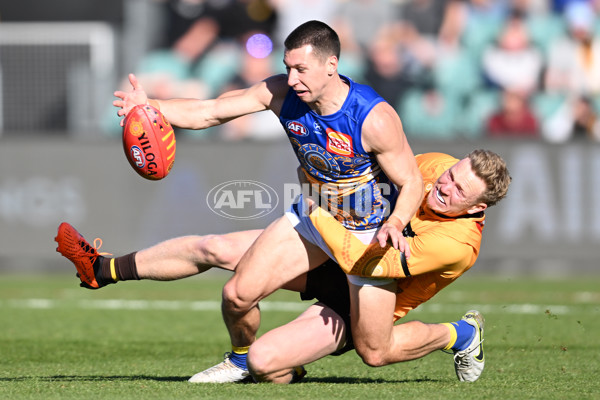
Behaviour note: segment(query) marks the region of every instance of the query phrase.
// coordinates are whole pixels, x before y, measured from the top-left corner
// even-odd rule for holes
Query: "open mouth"
[[[439,202],[445,205],[446,203],[441,194],[438,188],[436,188],[434,193]]]

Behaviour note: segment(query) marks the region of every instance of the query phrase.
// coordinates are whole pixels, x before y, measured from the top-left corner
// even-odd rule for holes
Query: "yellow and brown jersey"
[[[485,217],[483,213],[455,218],[451,218],[439,215],[432,211],[424,200],[416,215],[412,218],[406,230],[411,252],[410,258],[406,261],[408,273],[406,277],[398,280],[398,285],[395,315],[395,319],[401,318],[409,311],[428,300],[474,265],[479,253]],[[428,153],[415,156],[424,180],[425,190],[427,196],[440,175],[459,161],[453,157],[440,153]]]
[[[403,254],[389,244],[383,248],[376,242],[364,244],[350,231],[346,229],[330,214],[319,207],[311,212],[310,217],[313,224],[319,232],[339,265],[346,274],[378,278],[398,278],[397,298],[394,318],[399,319],[409,311],[432,297],[471,267],[475,262],[479,253],[481,238],[485,217],[483,213],[458,217],[448,217],[437,214],[429,208],[425,199],[416,214],[407,226],[404,232],[410,247],[411,256],[406,260]],[[459,161],[448,155],[440,153],[428,153],[416,156],[423,177],[427,196],[440,175]]]

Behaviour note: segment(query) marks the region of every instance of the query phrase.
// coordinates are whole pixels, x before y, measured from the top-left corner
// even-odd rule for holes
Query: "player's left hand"
[[[407,260],[410,256],[410,248],[406,238],[402,235],[402,231],[405,227],[400,223],[402,222],[398,223],[396,219],[391,218],[383,224],[376,236],[376,238],[382,248],[386,246],[388,241],[390,241],[393,247],[404,253]]]

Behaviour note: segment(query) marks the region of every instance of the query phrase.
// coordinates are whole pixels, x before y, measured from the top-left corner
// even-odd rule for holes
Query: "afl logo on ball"
[[[210,190],[206,198],[208,207],[216,214],[229,219],[242,220],[247,220],[259,218],[265,216],[270,213],[277,207],[279,200],[277,193],[270,186],[260,182],[248,180],[236,180],[223,183],[216,186]]]
[[[307,128],[302,124],[296,121],[290,121],[287,123],[287,127],[288,131],[295,135],[302,136],[307,136],[309,132]]]
[[[135,163],[136,167],[141,168],[145,167],[146,161],[145,156],[142,150],[137,146],[132,146],[130,149],[131,158]]]

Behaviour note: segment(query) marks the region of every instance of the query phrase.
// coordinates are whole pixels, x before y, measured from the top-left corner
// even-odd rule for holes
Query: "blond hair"
[[[492,206],[505,197],[507,193],[509,185],[512,179],[507,168],[506,163],[499,155],[489,150],[478,149],[473,151],[465,157],[470,159],[472,169],[479,178],[483,180],[487,188],[485,192],[479,197],[478,201],[486,204]]]

